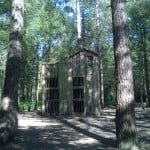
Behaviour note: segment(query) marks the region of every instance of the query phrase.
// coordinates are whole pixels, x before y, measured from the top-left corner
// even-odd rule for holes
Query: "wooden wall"
[[[69,58],[68,60],[62,63],[62,62],[56,64],[50,65],[45,65],[45,94],[45,111],[50,112],[49,107],[50,104],[49,101],[52,101],[47,99],[47,95],[48,87],[47,89],[48,83],[47,84],[48,79],[46,78],[58,78],[59,99],[59,114],[74,114],[75,109],[74,107],[79,105],[81,112],[83,110],[85,111],[81,114],[85,114],[96,115],[100,114],[100,95],[99,74],[99,59],[97,56],[90,54],[92,53],[86,53],[82,52]],[[80,84],[78,87],[73,86],[75,78],[73,77],[83,77],[84,83],[80,88]],[[79,92],[83,87],[84,95],[78,97],[78,96],[74,95],[76,91]],[[84,98],[84,109],[80,105],[82,105],[83,103],[79,102],[83,99]],[[79,98],[79,100],[75,99],[74,100],[74,96]],[[78,102],[74,104],[75,100],[79,101]],[[78,90],[74,89],[76,88],[80,90]]]

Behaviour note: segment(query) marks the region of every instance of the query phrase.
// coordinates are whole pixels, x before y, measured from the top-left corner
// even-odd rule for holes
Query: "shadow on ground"
[[[102,121],[98,120],[98,118],[88,117],[83,118],[79,117],[71,116],[73,117],[64,117],[60,116],[56,117],[45,117],[37,114],[33,112],[29,112],[31,113],[19,114],[19,128],[17,133],[17,137],[15,138],[14,145],[8,148],[10,150],[111,150],[115,149],[115,135],[112,127],[111,129],[109,125],[106,121],[106,126],[104,129]],[[90,122],[94,122],[91,125]],[[101,125],[96,125],[98,123]]]
[[[56,117],[48,116],[43,116],[34,112],[21,113],[18,115],[19,121],[19,128],[16,137],[14,141],[9,147],[5,148],[0,148],[0,150],[116,150],[115,145],[115,125],[114,120],[115,114],[113,109],[109,111],[105,110],[100,117],[88,117],[74,116],[66,117],[60,116]],[[144,141],[148,148],[150,145],[150,129],[149,124],[150,126],[150,121],[148,118],[144,118],[140,117],[145,114],[139,112],[141,111],[137,111],[137,120],[138,134],[140,139]]]

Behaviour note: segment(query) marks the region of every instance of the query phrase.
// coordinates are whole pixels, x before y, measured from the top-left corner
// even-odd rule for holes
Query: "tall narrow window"
[[[82,77],[73,77],[73,109],[75,113],[83,113],[84,111],[84,78]]]
[[[48,103],[48,112],[52,114],[56,114],[59,113],[59,93],[58,82],[58,78],[47,78],[46,86],[47,84],[46,91],[46,100]]]

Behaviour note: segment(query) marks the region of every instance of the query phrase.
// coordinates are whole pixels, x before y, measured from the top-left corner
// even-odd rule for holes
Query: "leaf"
[[[65,12],[70,13],[74,13],[74,12],[73,8],[69,6],[65,6],[64,9]]]

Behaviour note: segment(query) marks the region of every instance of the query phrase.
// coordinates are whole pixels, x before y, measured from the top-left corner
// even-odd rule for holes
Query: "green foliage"
[[[61,9],[57,8],[54,7],[52,1],[47,0],[43,1],[37,0],[26,0],[25,3],[25,25],[23,41],[22,60],[21,74],[20,81],[20,99],[35,99],[36,97],[36,92],[37,80],[41,80],[42,79],[38,76],[41,74],[41,69],[39,66],[44,62],[56,63],[57,62],[67,57],[74,52],[75,48],[75,44],[74,39],[75,29],[72,20],[67,16],[64,13]],[[40,81],[39,84],[39,89],[42,89],[42,85]]]
[[[146,102],[140,103],[142,102],[136,102],[135,105],[135,107],[140,108],[146,108],[147,105]]]
[[[35,104],[36,106],[35,101],[30,101],[32,102],[28,101],[21,101],[18,106],[19,110],[22,111],[30,111],[35,110]],[[37,106],[37,110],[41,110],[42,108],[42,103],[43,102],[39,101]]]
[[[0,15],[5,13],[10,14],[11,10],[11,0],[1,0],[0,3]]]
[[[77,38],[76,23],[76,6],[75,0],[25,0],[25,13],[24,18],[25,22],[24,35],[22,45],[23,48],[22,53],[22,62],[20,84],[20,99],[31,99],[35,100],[36,94],[36,90],[37,78],[39,78],[39,88],[41,93],[43,86],[42,88],[41,76],[39,76],[41,73],[41,64],[44,62],[56,63],[57,62],[65,59],[76,51],[76,42]],[[140,104],[140,98],[141,74],[143,67],[141,61],[144,56],[144,53],[142,49],[141,36],[142,27],[146,28],[147,38],[144,42],[147,46],[148,58],[150,61],[150,53],[148,50],[150,48],[149,35],[150,18],[149,13],[149,6],[150,4],[148,0],[138,0],[140,1],[133,0],[128,3],[129,20],[131,35],[130,33],[131,41],[131,46],[133,62],[134,72],[135,94],[137,100]],[[106,105],[115,105],[116,94],[115,83],[115,75],[112,32],[112,28],[111,9],[107,6],[111,5],[109,0],[99,1],[100,38],[99,39],[100,45],[102,48],[102,55],[104,75],[104,80],[105,102]],[[84,18],[83,23],[84,47],[91,50],[95,51],[96,47],[96,43],[98,31],[97,32],[96,7],[96,0],[82,0],[82,17]],[[7,55],[7,50],[9,38],[10,15],[11,5],[11,1],[5,0],[1,0],[0,3],[0,71],[0,89],[2,89],[3,82],[4,78],[4,68]],[[37,65],[40,65],[39,70],[37,69]],[[143,93],[143,100],[145,96]],[[144,87],[143,92],[144,94]]]
[[[140,0],[138,1],[134,1],[131,3],[129,3],[129,8],[128,6],[129,14],[129,22],[131,34],[130,39],[131,37],[131,46],[133,62],[134,74],[135,93],[135,97],[137,102],[144,101],[142,100],[146,101],[145,89],[144,88],[145,84],[144,69],[144,50],[146,47],[148,64],[149,65],[150,54],[148,50],[150,46],[149,40],[148,39],[150,35],[149,33],[150,29],[150,16],[148,15],[150,12],[149,10],[150,4],[148,0]],[[143,37],[144,33],[144,31],[146,35],[145,38]],[[148,73],[150,73],[150,70],[148,70]]]
[[[7,54],[7,50],[9,38],[9,29],[8,31],[9,27],[8,29],[10,22],[10,17],[8,15],[10,7],[9,9],[9,7],[10,1],[5,0],[1,1],[0,2],[0,98],[2,93],[4,80],[5,65]]]
[[[105,107],[115,107],[116,105],[116,100],[114,99],[110,100],[112,99],[105,99]]]
[[[114,106],[116,100],[116,96],[115,81],[115,77],[114,79],[115,73],[114,60],[113,53],[113,49],[111,47],[107,47],[104,51],[103,54],[103,60],[104,64],[103,62],[104,72],[104,87],[105,101],[106,105],[110,103],[111,105],[111,102]]]

